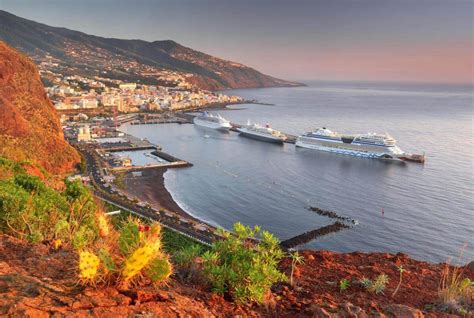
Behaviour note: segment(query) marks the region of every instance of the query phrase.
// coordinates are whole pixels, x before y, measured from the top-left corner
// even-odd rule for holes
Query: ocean
[[[221,133],[187,125],[174,124],[122,126],[123,131],[160,145],[166,152],[193,163],[193,167],[182,169],[170,169],[165,174],[165,185],[175,200],[185,211],[206,222],[229,229],[238,221],[248,225],[259,225],[275,234],[282,240],[335,222],[306,209],[310,206],[333,211],[357,221],[358,225],[346,230],[323,237],[299,247],[307,249],[323,249],[345,252],[353,251],[406,253],[415,258],[435,262],[445,261],[450,257],[456,257],[464,249],[464,262],[474,260],[474,180],[473,88],[468,86],[374,83],[310,82],[307,87],[230,90],[224,92],[274,105],[233,105],[218,113],[233,122],[244,124],[249,120],[263,124],[270,123],[273,128],[296,135],[321,127],[325,127],[342,133],[389,132],[403,151],[426,154],[426,164],[387,162],[297,148],[289,143],[281,146],[244,138],[233,132]]]

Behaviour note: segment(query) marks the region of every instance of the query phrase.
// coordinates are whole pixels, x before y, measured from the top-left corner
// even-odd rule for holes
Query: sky
[[[242,63],[255,68],[267,74],[290,80],[350,80],[473,83],[474,0],[253,0],[63,0],[0,0],[0,8],[22,17],[54,26],[60,26],[99,36],[152,41],[170,39],[188,47],[222,58]]]

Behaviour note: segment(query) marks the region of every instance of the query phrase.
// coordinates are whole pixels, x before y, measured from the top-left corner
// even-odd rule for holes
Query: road
[[[158,222],[165,227],[203,244],[210,245],[221,237],[215,234],[215,228],[205,225],[211,230],[206,230],[202,231],[195,228],[193,221],[183,220],[183,218],[173,213],[156,210],[148,206],[141,206],[137,204],[118,191],[113,189],[104,182],[98,155],[95,151],[94,145],[76,145],[76,147],[82,154],[86,162],[86,169],[87,173],[91,178],[91,182],[94,187],[94,195],[99,199],[114,205],[124,210],[144,218]]]

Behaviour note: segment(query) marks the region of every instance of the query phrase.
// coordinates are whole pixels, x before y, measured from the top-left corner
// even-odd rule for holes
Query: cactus
[[[172,272],[172,266],[168,259],[163,257],[158,257],[153,260],[148,268],[147,267],[146,273],[149,278],[154,282],[161,282],[165,281],[171,276]]]
[[[99,250],[98,256],[104,267],[104,271],[107,273],[113,272],[116,268],[115,262],[114,261],[109,251],[103,248]]]
[[[146,240],[148,244],[150,244],[152,248],[153,248],[155,252],[159,252],[161,248],[161,236],[160,238],[161,227],[160,225],[156,223],[151,226],[149,233]]]
[[[109,223],[106,216],[102,213],[98,212],[96,217],[98,229],[99,229],[99,236],[103,238],[108,236],[110,231],[109,228]]]
[[[94,252],[92,250],[80,252],[80,262],[79,264],[81,283],[94,283],[100,278],[107,282],[110,279],[117,279],[120,284],[126,289],[130,282],[137,283],[144,275],[154,282],[165,281],[172,273],[172,266],[168,259],[167,255],[162,254],[161,249],[162,245],[161,240],[161,226],[158,224],[147,225],[143,224],[137,219],[129,218],[118,233],[109,224],[107,217],[99,211],[96,215],[96,231],[98,231],[99,236],[92,248]]]
[[[153,245],[149,244],[145,244],[145,245],[137,249],[126,259],[124,269],[123,267],[122,276],[123,280],[126,282],[138,275],[150,262],[154,255],[155,251]]]
[[[132,250],[139,245],[140,239],[140,234],[138,224],[133,219],[129,219],[120,231],[119,242],[118,240],[119,248],[120,252],[125,255],[128,255],[130,252]]]
[[[79,268],[80,272],[79,277],[85,282],[94,282],[97,277],[98,271],[100,264],[100,260],[96,255],[91,252],[86,251],[82,251],[79,255]]]
[[[61,239],[57,239],[53,241],[53,248],[56,250],[58,250],[62,245],[63,244]]]

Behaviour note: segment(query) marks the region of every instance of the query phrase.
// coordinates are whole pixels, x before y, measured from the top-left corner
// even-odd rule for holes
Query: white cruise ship
[[[229,130],[231,127],[231,123],[227,120],[220,116],[219,114],[215,115],[212,114],[207,112],[205,112],[201,115],[197,116],[193,119],[194,124],[198,126],[212,129],[221,130]]]
[[[314,149],[323,151],[349,155],[360,157],[381,159],[404,160],[408,154],[404,153],[396,144],[396,140],[388,135],[382,135],[371,133],[356,135],[343,135],[332,131],[323,127],[312,132],[309,132],[298,137],[296,142],[296,146],[306,148]]]
[[[256,124],[251,124],[248,121],[247,125],[237,129],[240,133],[241,136],[273,143],[284,144],[282,143],[286,140],[287,136],[279,131],[273,129],[267,124],[263,126]]]

